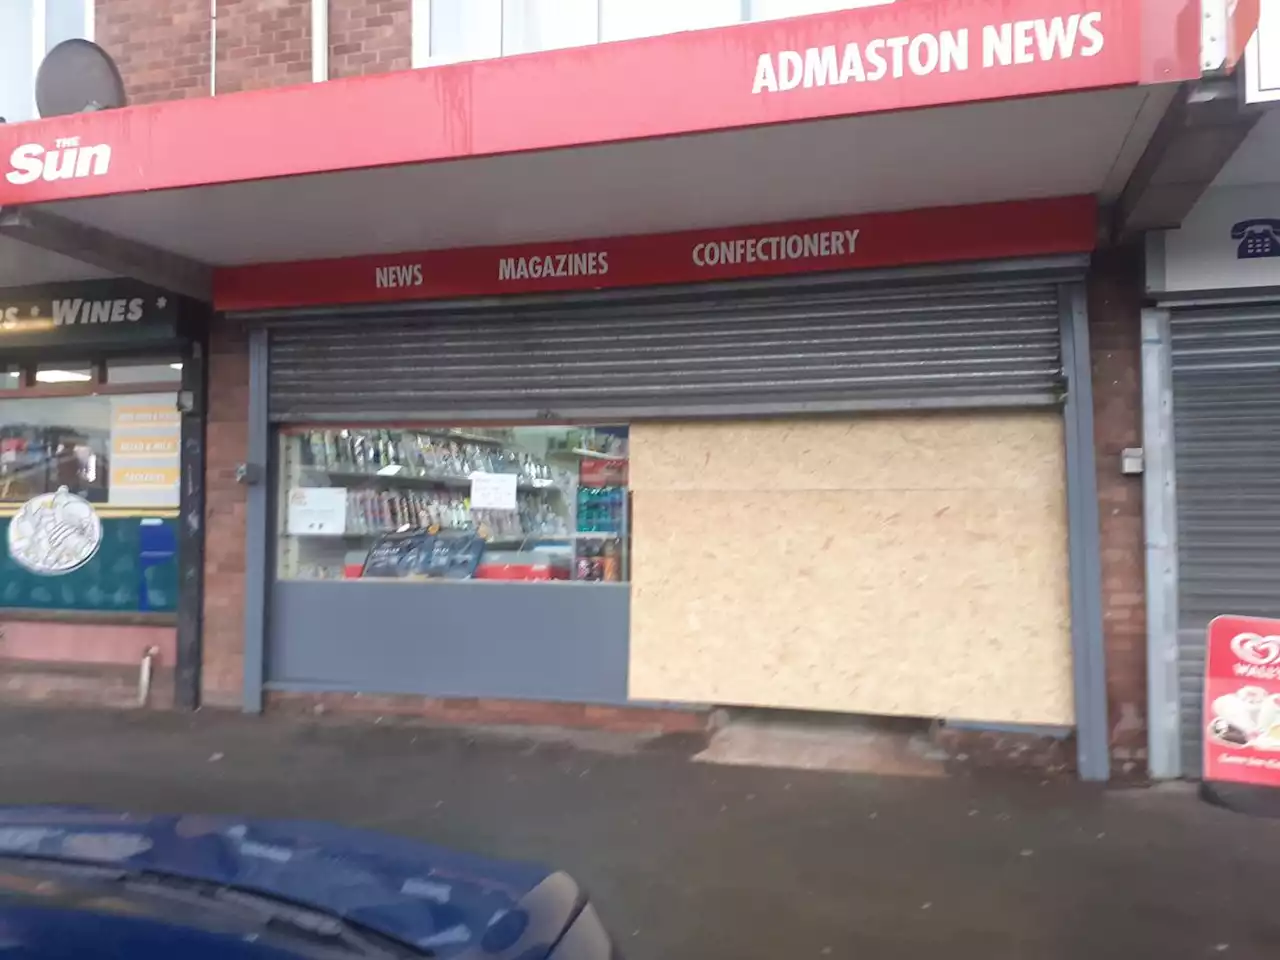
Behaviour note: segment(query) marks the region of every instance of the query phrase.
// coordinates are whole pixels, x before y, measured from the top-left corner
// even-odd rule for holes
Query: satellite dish
[[[124,84],[116,64],[104,50],[93,42],[82,39],[70,39],[57,44],[43,59],[36,76],[36,103],[41,118],[123,107],[126,103]]]

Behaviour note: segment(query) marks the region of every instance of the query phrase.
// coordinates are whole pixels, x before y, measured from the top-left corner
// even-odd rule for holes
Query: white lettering
[[[1080,19],[1080,14],[1073,14],[1064,21],[1062,17],[1055,17],[1047,22],[1040,20],[1035,22],[1037,43],[1041,60],[1048,61],[1057,58],[1068,59],[1073,56]]]
[[[908,52],[908,62],[912,73],[918,76],[928,75],[937,69],[940,57],[940,50],[938,41],[932,34],[921,34],[911,41]]]
[[[866,76],[859,47],[856,42],[851,42],[845,45],[843,56],[840,77],[840,83],[845,84],[852,80],[858,82],[865,82]]]
[[[1014,62],[1018,64],[1026,64],[1033,63],[1035,59],[1033,50],[1035,21],[1016,21],[1013,26],[1015,43],[1014,52]]]
[[[133,298],[128,303],[128,310],[126,318],[128,321],[133,322],[140,320],[143,314],[143,300],[140,298]]]
[[[848,250],[851,255],[856,253],[856,245],[861,232],[860,228],[849,231],[843,231],[848,241]]]
[[[1090,12],[1081,17],[1079,29],[1081,36],[1088,42],[1080,51],[1081,56],[1092,57],[1101,52],[1105,43],[1105,38],[1101,28],[1101,24],[1103,16],[1102,12]]]
[[[840,71],[837,61],[836,46],[831,45],[819,48],[806,49],[803,86],[807,88],[820,86],[840,84]]]
[[[111,301],[95,301],[85,306],[84,315],[80,322],[94,324],[105,324],[111,322]]]
[[[498,262],[498,280],[505,281],[525,279],[562,278],[601,275],[608,273],[607,251],[595,251],[586,253],[560,253],[517,258],[500,258]]]
[[[876,39],[865,46],[865,58],[871,65],[871,69],[866,75],[868,81],[877,81],[883,79],[887,72],[888,66],[883,54],[885,41]]]
[[[694,245],[692,249],[692,261],[697,266],[706,266],[707,264],[702,254],[706,244],[699,243]]]
[[[764,91],[777,92],[778,86],[776,74],[771,55],[766,53],[759,56],[752,91],[754,95]]]
[[[44,148],[36,144],[28,144],[15,148],[10,157],[10,164],[13,169],[6,176],[6,180],[15,185],[22,185],[29,184],[39,179],[43,166],[41,158],[44,152]]]
[[[14,149],[9,157],[10,169],[5,178],[14,185],[26,185],[41,179],[51,182],[67,179],[76,179],[107,174],[110,166],[111,150],[106,144],[79,147],[79,138],[61,138],[55,141],[56,148],[46,151],[40,144],[24,144]]]
[[[779,53],[778,89],[783,91],[793,89],[800,85],[803,79],[803,69],[804,65],[801,54],[790,50]]]
[[[17,326],[18,322],[17,314],[18,310],[17,306],[0,309],[0,329],[11,329]]]
[[[909,42],[910,38],[905,36],[890,38],[886,42],[892,51],[893,59],[893,67],[892,74],[894,78],[900,78],[904,76],[904,52],[905,48]]]
[[[71,300],[52,300],[52,307],[54,326],[74,325],[76,317],[79,312],[83,301],[79,299]]]
[[[1013,45],[1012,24],[1007,23],[997,26],[989,25],[983,27],[983,64],[986,69],[996,65],[1007,66],[1012,64],[1013,58]]]
[[[941,72],[966,71],[969,67],[969,32],[967,28],[963,28],[957,31],[944,31],[940,34],[941,46]]]
[[[100,176],[107,173],[110,165],[111,153],[110,146],[100,145],[80,147],[74,175],[77,179],[89,176]]]

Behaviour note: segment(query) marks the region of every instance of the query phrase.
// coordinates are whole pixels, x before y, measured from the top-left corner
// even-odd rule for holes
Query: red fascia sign
[[[1214,618],[1208,629],[1208,649],[1203,717],[1204,729],[1204,779],[1210,781],[1280,787],[1280,620],[1232,616]]]
[[[213,298],[216,310],[230,311],[608,289],[842,270],[1091,252],[1096,242],[1097,212],[1095,199],[1088,196],[858,215],[786,223],[502,247],[479,247],[216,269]]]
[[[1198,20],[1199,0],[899,0],[880,6],[379,75],[0,125],[0,206],[14,205],[618,142],[916,108],[1189,79],[1199,76]],[[1017,131],[1010,131],[1010,149],[1016,149]],[[1184,34],[1196,27],[1195,43]]]

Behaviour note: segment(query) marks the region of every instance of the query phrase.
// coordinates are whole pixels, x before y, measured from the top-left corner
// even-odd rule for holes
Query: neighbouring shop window
[[[57,363],[41,363],[36,368],[35,379],[37,384],[54,385],[76,385],[92,383],[94,376],[92,368],[88,365]]]
[[[0,393],[0,608],[19,609],[172,613],[177,605],[177,507],[179,503],[180,418],[173,393],[55,397],[7,397]],[[91,504],[75,506],[82,522],[86,513],[92,520],[86,561],[65,567],[34,565],[28,548],[15,550],[15,529],[28,545],[33,534],[29,518],[34,499],[57,494],[62,487]],[[42,371],[80,372],[74,365],[42,367]],[[73,383],[65,378],[44,382]]]
[[[23,386],[22,379],[22,372],[20,368],[15,366],[0,364],[0,392],[19,389]]]
[[[141,360],[133,359],[107,362],[107,383],[112,384],[149,384],[172,383],[176,384],[181,382],[183,365],[178,357]]]
[[[629,579],[628,431],[626,427],[526,426],[519,427],[287,428],[279,436],[279,550],[276,569],[282,579],[352,579],[379,578],[615,582]]]
[[[42,493],[53,492],[63,487],[93,503],[117,507],[177,507],[179,500],[179,447],[180,419],[172,393],[44,398],[0,398],[0,503],[22,503]],[[42,372],[75,373],[74,368],[58,367]],[[70,382],[58,378],[47,382]]]

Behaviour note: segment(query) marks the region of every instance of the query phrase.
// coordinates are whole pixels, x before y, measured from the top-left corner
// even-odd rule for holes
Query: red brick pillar
[[[1144,268],[1141,247],[1132,246],[1097,252],[1093,261],[1088,292],[1101,546],[1102,603],[1112,775],[1118,778],[1144,777],[1147,769],[1147,689],[1144,531],[1142,478],[1121,475],[1121,450],[1142,445],[1141,358],[1141,312],[1144,294]]]
[[[206,445],[205,571],[202,689],[202,703],[211,706],[239,707],[242,702],[244,634],[246,487],[236,480],[236,467],[248,460],[249,371],[247,337],[240,326],[218,316],[210,330]]]

